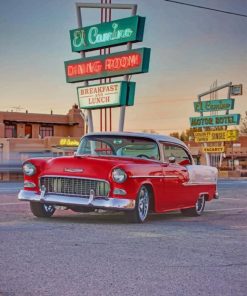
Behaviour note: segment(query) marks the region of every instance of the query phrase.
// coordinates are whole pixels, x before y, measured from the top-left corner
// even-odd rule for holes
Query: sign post
[[[66,81],[69,83],[84,82],[84,87],[77,88],[80,108],[87,109],[88,115],[87,117],[88,121],[89,132],[93,132],[94,128],[91,110],[108,107],[120,106],[119,131],[123,131],[125,115],[125,108],[134,104],[134,98],[135,84],[129,81],[129,75],[148,72],[150,55],[151,48],[132,49],[132,42],[141,42],[143,38],[145,19],[144,17],[136,16],[137,5],[117,4],[76,3],[76,7],[78,27],[77,29],[70,30],[70,38],[72,51],[81,53],[81,59],[66,61],[65,63]],[[131,9],[131,17],[125,18],[85,27],[82,26],[81,8],[118,9]],[[110,54],[110,49],[108,54],[85,58],[85,52],[97,49],[103,49],[113,46],[122,45],[127,43],[127,51]],[[89,86],[87,81],[121,76],[124,75],[124,81],[117,83],[108,85],[109,89],[113,89],[112,93],[103,89],[105,84]],[[96,93],[100,90],[100,94],[92,95],[91,91]]]
[[[200,117],[191,117],[190,122],[191,128],[202,128],[202,132],[194,133],[195,138],[195,142],[203,143],[203,150],[206,154],[206,159],[207,165],[210,165],[210,158],[208,153],[220,153],[220,165],[222,160],[222,153],[225,146],[207,146],[207,142],[219,142],[223,143],[227,141],[232,141],[238,139],[238,132],[236,131],[227,130],[227,127],[231,125],[238,125],[240,121],[240,114],[229,114],[229,110],[234,109],[234,99],[229,98],[232,96],[238,95],[242,95],[242,84],[236,85],[232,85],[232,81],[228,83],[214,88],[209,91],[203,93],[198,96],[198,101],[194,103],[194,111],[200,113]],[[213,93],[224,88],[228,88],[228,92],[227,99],[204,101],[202,101],[202,97]],[[202,112],[215,112],[212,114],[218,114],[218,111],[225,111],[225,115],[218,115],[204,116]],[[205,128],[210,128],[213,127],[222,127],[226,130],[218,131],[220,130],[212,131],[205,131]]]
[[[137,7],[137,5],[129,4],[106,4],[86,3],[76,3],[76,11],[77,17],[78,29],[83,28],[82,20],[81,9],[85,8],[93,8],[100,9],[104,8],[115,9],[122,9],[131,10],[131,15],[134,16],[136,15]],[[92,114],[92,110],[88,109],[87,111],[88,129],[89,132],[93,132],[94,130]],[[123,128],[124,120],[124,116],[122,116],[122,110],[120,114],[120,119],[121,125]],[[127,46],[127,50],[131,50],[132,48],[132,43],[128,41]],[[82,50],[80,53],[82,58],[85,58],[85,51]],[[128,82],[129,78],[128,75],[125,75],[124,80]],[[88,81],[84,81],[84,86],[88,86]],[[120,108],[125,108],[125,106],[124,106]]]

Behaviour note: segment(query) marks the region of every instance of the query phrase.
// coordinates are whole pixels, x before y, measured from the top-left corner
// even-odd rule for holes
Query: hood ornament
[[[81,168],[64,168],[64,172],[79,172],[77,173],[82,172],[85,171]]]

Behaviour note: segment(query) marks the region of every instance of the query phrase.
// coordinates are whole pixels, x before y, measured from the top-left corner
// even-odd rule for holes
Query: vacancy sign
[[[203,147],[202,149],[204,153],[223,153],[225,150],[224,146],[216,146],[218,147],[214,146],[216,147],[212,146],[214,147]]]
[[[123,82],[118,82],[88,86],[84,87],[78,87],[77,89],[78,99],[79,105],[81,109],[96,109],[110,107],[116,107],[128,105],[129,106],[134,104],[135,82],[131,82],[121,81]]]

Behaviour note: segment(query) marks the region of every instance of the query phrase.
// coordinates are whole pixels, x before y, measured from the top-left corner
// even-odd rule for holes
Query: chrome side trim
[[[64,172],[73,172],[71,173],[75,172],[79,173],[77,172],[81,172],[85,171],[81,168],[82,169],[78,168],[64,168]]]
[[[194,183],[190,182],[192,183],[188,182],[186,182],[181,185],[186,186],[197,186],[212,185],[217,185],[217,183],[211,182],[212,183],[204,182],[206,183],[200,182],[192,182]]]
[[[135,176],[131,176],[128,178],[165,178],[169,179],[167,178],[171,179],[178,178],[177,176],[152,176],[146,175],[148,176],[142,175],[135,175],[137,176],[133,175]]]
[[[114,198],[107,197],[107,198],[94,197],[93,191],[89,196],[81,197],[61,195],[55,195],[49,194],[41,195],[34,192],[33,191],[21,190],[18,195],[18,200],[25,201],[40,202],[53,205],[70,206],[81,206],[99,208],[105,209],[126,210],[130,210],[135,208],[135,200],[130,199]]]

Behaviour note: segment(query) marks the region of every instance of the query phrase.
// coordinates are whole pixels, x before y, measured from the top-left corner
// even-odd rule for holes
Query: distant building
[[[15,112],[0,112],[0,180],[16,179],[18,175],[22,175],[17,173],[21,166],[22,161],[30,157],[40,157],[66,155],[72,154],[76,149],[79,143],[80,139],[84,134],[85,123],[83,115],[77,105],[75,105],[68,111],[67,115],[49,114],[42,114]]]
[[[225,142],[225,151],[222,155],[222,160],[221,164],[218,168],[220,172],[220,176],[225,177],[247,177],[247,135],[240,135],[238,141],[234,142]],[[206,164],[206,160],[205,155],[202,151],[202,144],[199,144],[192,141],[186,142],[189,147],[195,160],[202,164]]]

